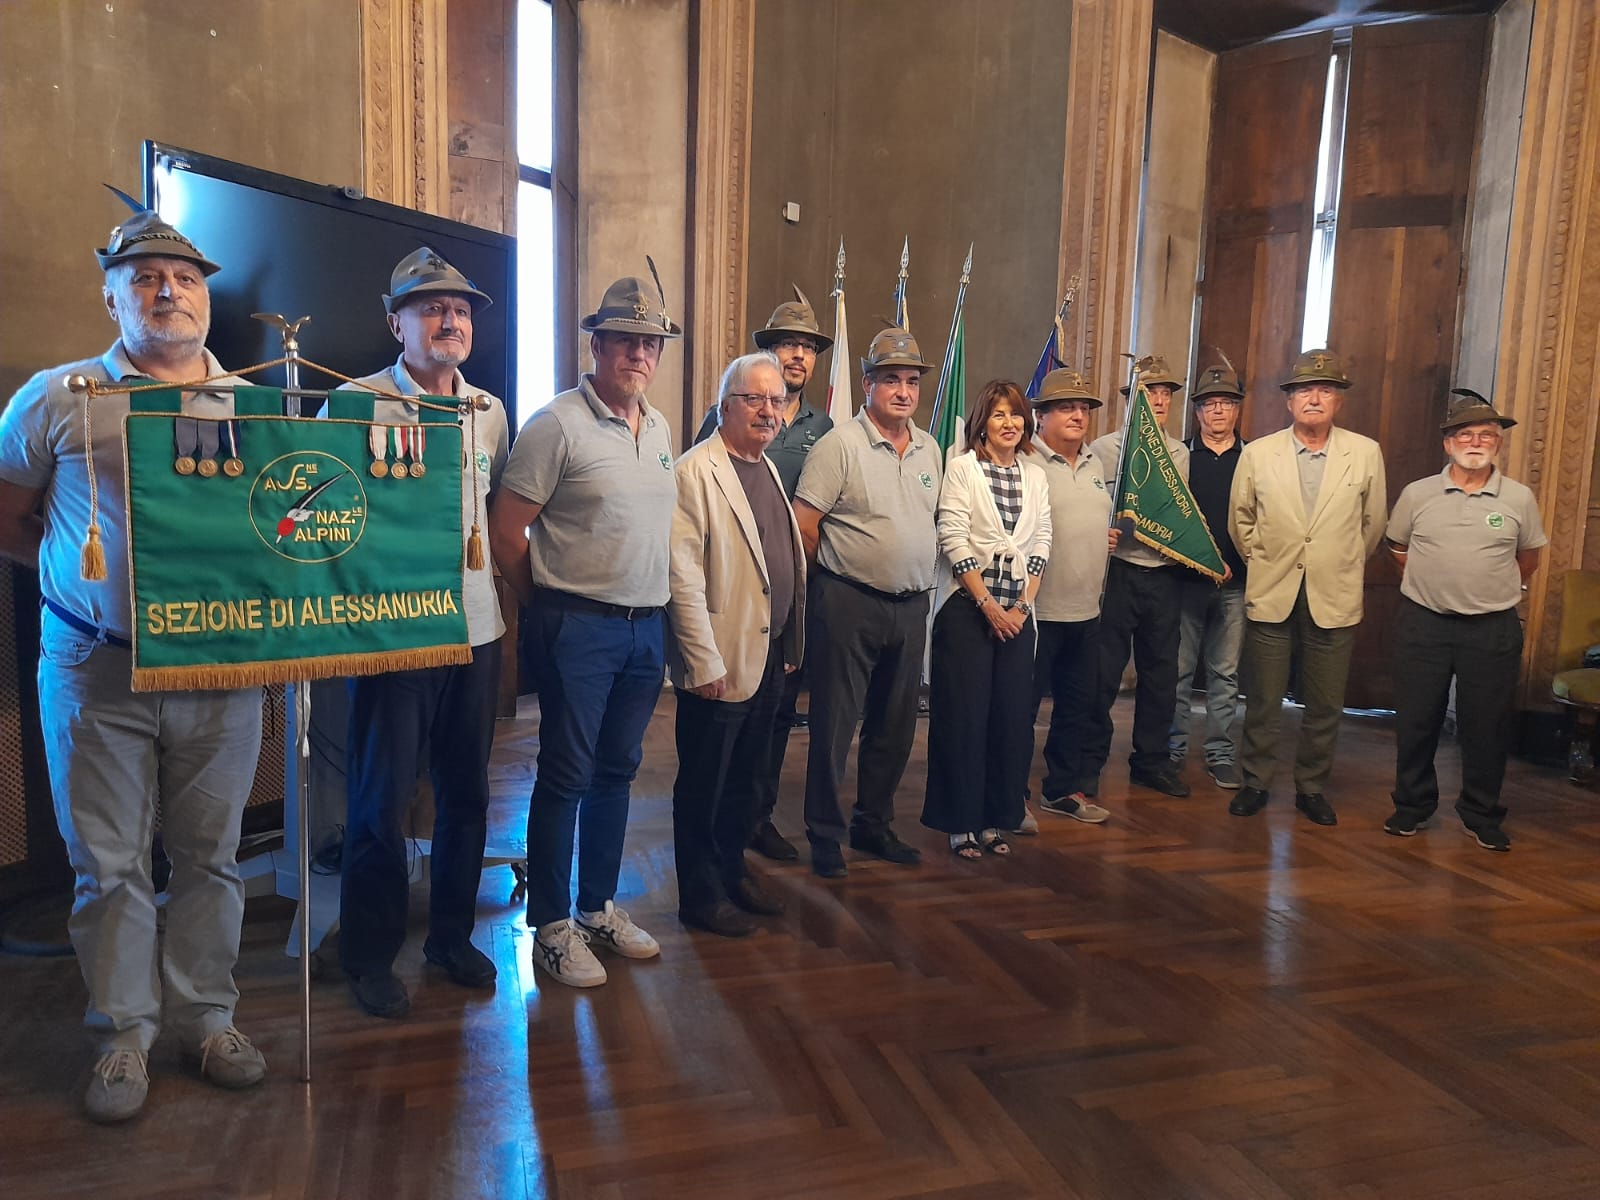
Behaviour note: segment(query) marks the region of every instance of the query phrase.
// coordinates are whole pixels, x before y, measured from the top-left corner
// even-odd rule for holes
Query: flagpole
[[[936,430],[944,401],[945,389],[951,367],[950,354],[964,306],[964,299],[970,279],[974,243],[969,243],[969,248],[962,269],[944,356],[942,361],[937,393],[929,425],[930,430]]]
[[[844,242],[842,236],[836,258],[836,266],[832,296],[835,300],[833,357],[830,364],[828,403],[828,416],[837,424],[850,419],[853,414],[853,400],[845,323],[845,279],[846,257]]]
[[[1140,373],[1149,362],[1145,359],[1137,359],[1133,354],[1125,352],[1125,356],[1130,360],[1129,380],[1124,415],[1124,423],[1118,450],[1116,469],[1113,475],[1111,514],[1107,532],[1116,527],[1119,520],[1117,513],[1120,500],[1122,462],[1127,453],[1128,431]],[[1108,554],[1102,576],[1101,603],[1102,608],[1109,576],[1109,569],[1112,555]]]
[[[896,302],[895,320],[898,326],[909,331],[908,307],[906,294],[908,281],[909,253],[909,238],[907,234],[903,243],[895,294]]]

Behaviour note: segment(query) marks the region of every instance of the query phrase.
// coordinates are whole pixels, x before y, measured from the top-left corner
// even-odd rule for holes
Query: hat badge
[[[648,307],[642,298],[633,304],[633,310],[636,318],[642,321],[648,316]]]
[[[1320,353],[1313,355],[1312,362],[1313,369],[1319,371],[1325,371],[1327,368],[1327,355]]]

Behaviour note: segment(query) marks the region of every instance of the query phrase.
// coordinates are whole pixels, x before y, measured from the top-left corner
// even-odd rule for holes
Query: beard
[[[209,329],[208,316],[198,315],[176,307],[169,307],[165,313],[147,313],[134,307],[120,319],[121,336],[125,346],[132,354],[159,357],[197,354],[204,345]]]
[[[1494,455],[1488,451],[1474,448],[1466,450],[1454,450],[1449,453],[1449,457],[1453,465],[1463,471],[1479,471],[1491,466],[1494,461]]]
[[[436,340],[429,343],[427,350],[427,359],[437,366],[454,369],[466,361],[468,353],[465,343],[458,341]]]

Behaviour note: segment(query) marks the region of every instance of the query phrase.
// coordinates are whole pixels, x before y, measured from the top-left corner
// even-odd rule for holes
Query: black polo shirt
[[[1232,571],[1231,585],[1242,585],[1245,577],[1245,565],[1229,534],[1229,510],[1231,486],[1245,440],[1236,435],[1233,446],[1219,454],[1207,447],[1202,437],[1197,433],[1185,443],[1190,452],[1189,471],[1189,487],[1225,560]]]

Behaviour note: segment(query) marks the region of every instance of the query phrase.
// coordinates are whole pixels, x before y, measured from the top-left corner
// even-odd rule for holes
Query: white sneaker
[[[125,1121],[138,1114],[145,1102],[149,1084],[146,1052],[124,1048],[105,1052],[97,1061],[84,1097],[84,1107],[89,1118],[99,1123],[107,1124]]]
[[[568,918],[539,927],[535,934],[533,956],[535,963],[561,982],[570,986],[584,988],[598,986],[606,982],[607,973],[589,947],[589,935],[572,920]]]
[[[602,910],[594,912],[579,912],[575,922],[588,936],[589,940],[627,958],[646,959],[658,956],[660,948],[655,939],[632,922],[627,913],[608,900]]]
[[[1029,807],[1025,803],[1023,819],[1013,833],[1026,836],[1032,836],[1039,834],[1039,824],[1037,818]]]

